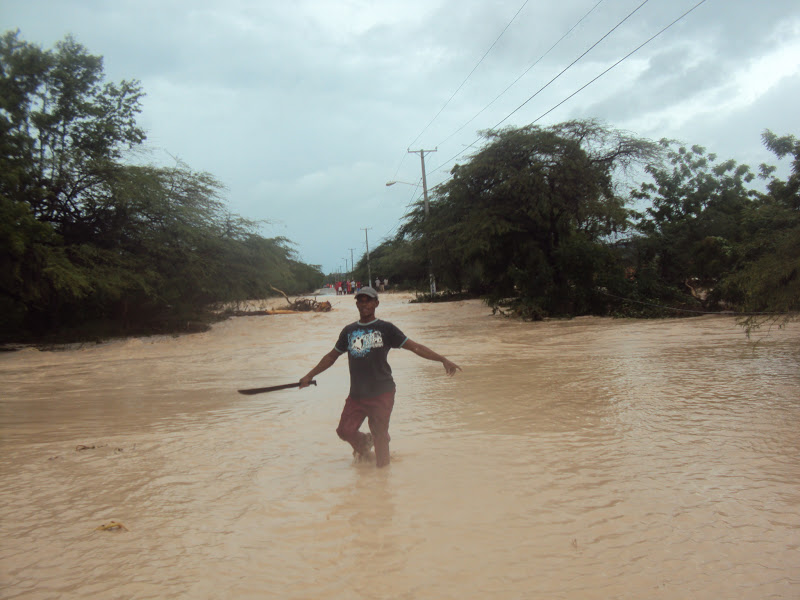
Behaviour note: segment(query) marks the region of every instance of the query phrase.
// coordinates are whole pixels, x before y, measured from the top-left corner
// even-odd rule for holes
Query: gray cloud
[[[27,0],[0,0],[6,28],[20,28],[23,39],[49,47],[70,32],[93,53],[103,55],[109,80],[140,79],[147,94],[141,121],[148,131],[152,160],[167,163],[174,154],[196,169],[212,172],[227,185],[231,209],[249,218],[270,220],[263,233],[288,237],[297,243],[301,258],[329,270],[339,266],[351,247],[363,251],[363,227],[370,227],[371,246],[393,229],[419,191],[407,186],[384,187],[389,178],[415,182],[420,178],[419,157],[405,152],[451,96],[521,6],[523,0],[387,0],[383,2],[312,0],[289,2],[245,0],[115,0]],[[782,80],[769,74],[779,66],[763,59],[800,37],[800,4],[793,0],[775,0],[757,5],[747,0],[709,1],[628,60],[541,120],[543,126],[565,118],[596,117],[648,137],[677,137],[752,165],[771,158],[759,140],[764,128],[797,135],[800,125],[792,100],[800,91],[799,56],[788,54]],[[509,115],[634,8],[641,0],[605,0],[537,66],[490,106],[491,102],[596,4],[598,0],[569,0],[559,3],[529,2],[466,84],[415,143],[415,148],[440,148],[426,159],[431,187],[444,180],[455,158],[477,139],[476,131],[493,126]],[[695,0],[652,1],[561,77],[502,124],[519,126],[533,121],[695,4]],[[771,86],[756,94],[742,79],[746,73],[754,86]]]

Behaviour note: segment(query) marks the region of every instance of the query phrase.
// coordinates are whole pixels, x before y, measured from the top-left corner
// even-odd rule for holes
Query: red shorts
[[[358,430],[366,418],[368,421],[368,425],[373,437],[377,462],[378,467],[389,464],[389,423],[394,404],[395,389],[371,398],[352,399],[349,395],[346,400],[337,429],[338,436],[349,443],[358,454],[365,453],[367,440],[366,435]]]

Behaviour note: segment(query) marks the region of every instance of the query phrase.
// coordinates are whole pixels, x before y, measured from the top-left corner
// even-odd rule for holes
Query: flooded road
[[[357,319],[353,297],[334,297],[332,313],[234,318],[198,335],[130,339],[54,352],[25,351],[0,354],[0,598],[138,598],[421,599],[800,598],[800,322],[747,339],[731,317],[651,321],[588,318],[525,324],[496,317],[478,301],[431,305],[408,304],[405,295],[383,295],[377,315],[460,365],[465,371],[449,379],[440,365],[398,349],[388,355],[399,387],[392,422],[392,465],[385,470],[353,463],[349,447],[334,433],[349,383],[345,358],[317,378],[319,386],[252,396],[237,395],[236,389],[297,381],[331,349],[342,326]],[[95,531],[110,519],[124,523],[130,531]]]

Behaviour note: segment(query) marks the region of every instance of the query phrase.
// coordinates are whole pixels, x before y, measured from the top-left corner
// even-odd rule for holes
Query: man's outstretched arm
[[[319,363],[307,374],[299,380],[301,389],[310,385],[313,378],[320,373],[326,370],[336,362],[340,354],[336,349],[330,350],[330,352],[323,356]]]
[[[441,362],[449,376],[453,376],[458,371],[462,371],[461,367],[427,347],[412,340],[408,339],[403,345],[402,348],[409,350],[421,357],[429,360]]]

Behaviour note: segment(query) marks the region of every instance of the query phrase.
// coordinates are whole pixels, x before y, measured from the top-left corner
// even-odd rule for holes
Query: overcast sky
[[[800,3],[796,0],[709,0],[570,99],[566,99],[697,4],[698,0],[648,0],[617,0],[133,0],[0,0],[1,30],[20,29],[22,39],[49,48],[70,33],[93,54],[103,55],[107,80],[138,79],[146,93],[139,122],[146,130],[150,161],[165,166],[177,156],[195,170],[209,172],[224,183],[230,210],[252,220],[268,220],[261,234],[292,239],[301,260],[334,272],[365,252],[365,227],[371,248],[393,235],[409,204],[422,194],[420,188],[402,184],[386,187],[386,181],[420,182],[420,157],[406,150],[439,150],[426,156],[429,189],[448,178],[450,169],[479,138],[477,131],[498,126],[548,125],[574,118],[594,118],[649,139],[678,138],[755,168],[762,162],[781,164],[761,146],[761,132],[800,135]],[[538,91],[632,13],[630,17],[550,85]]]

